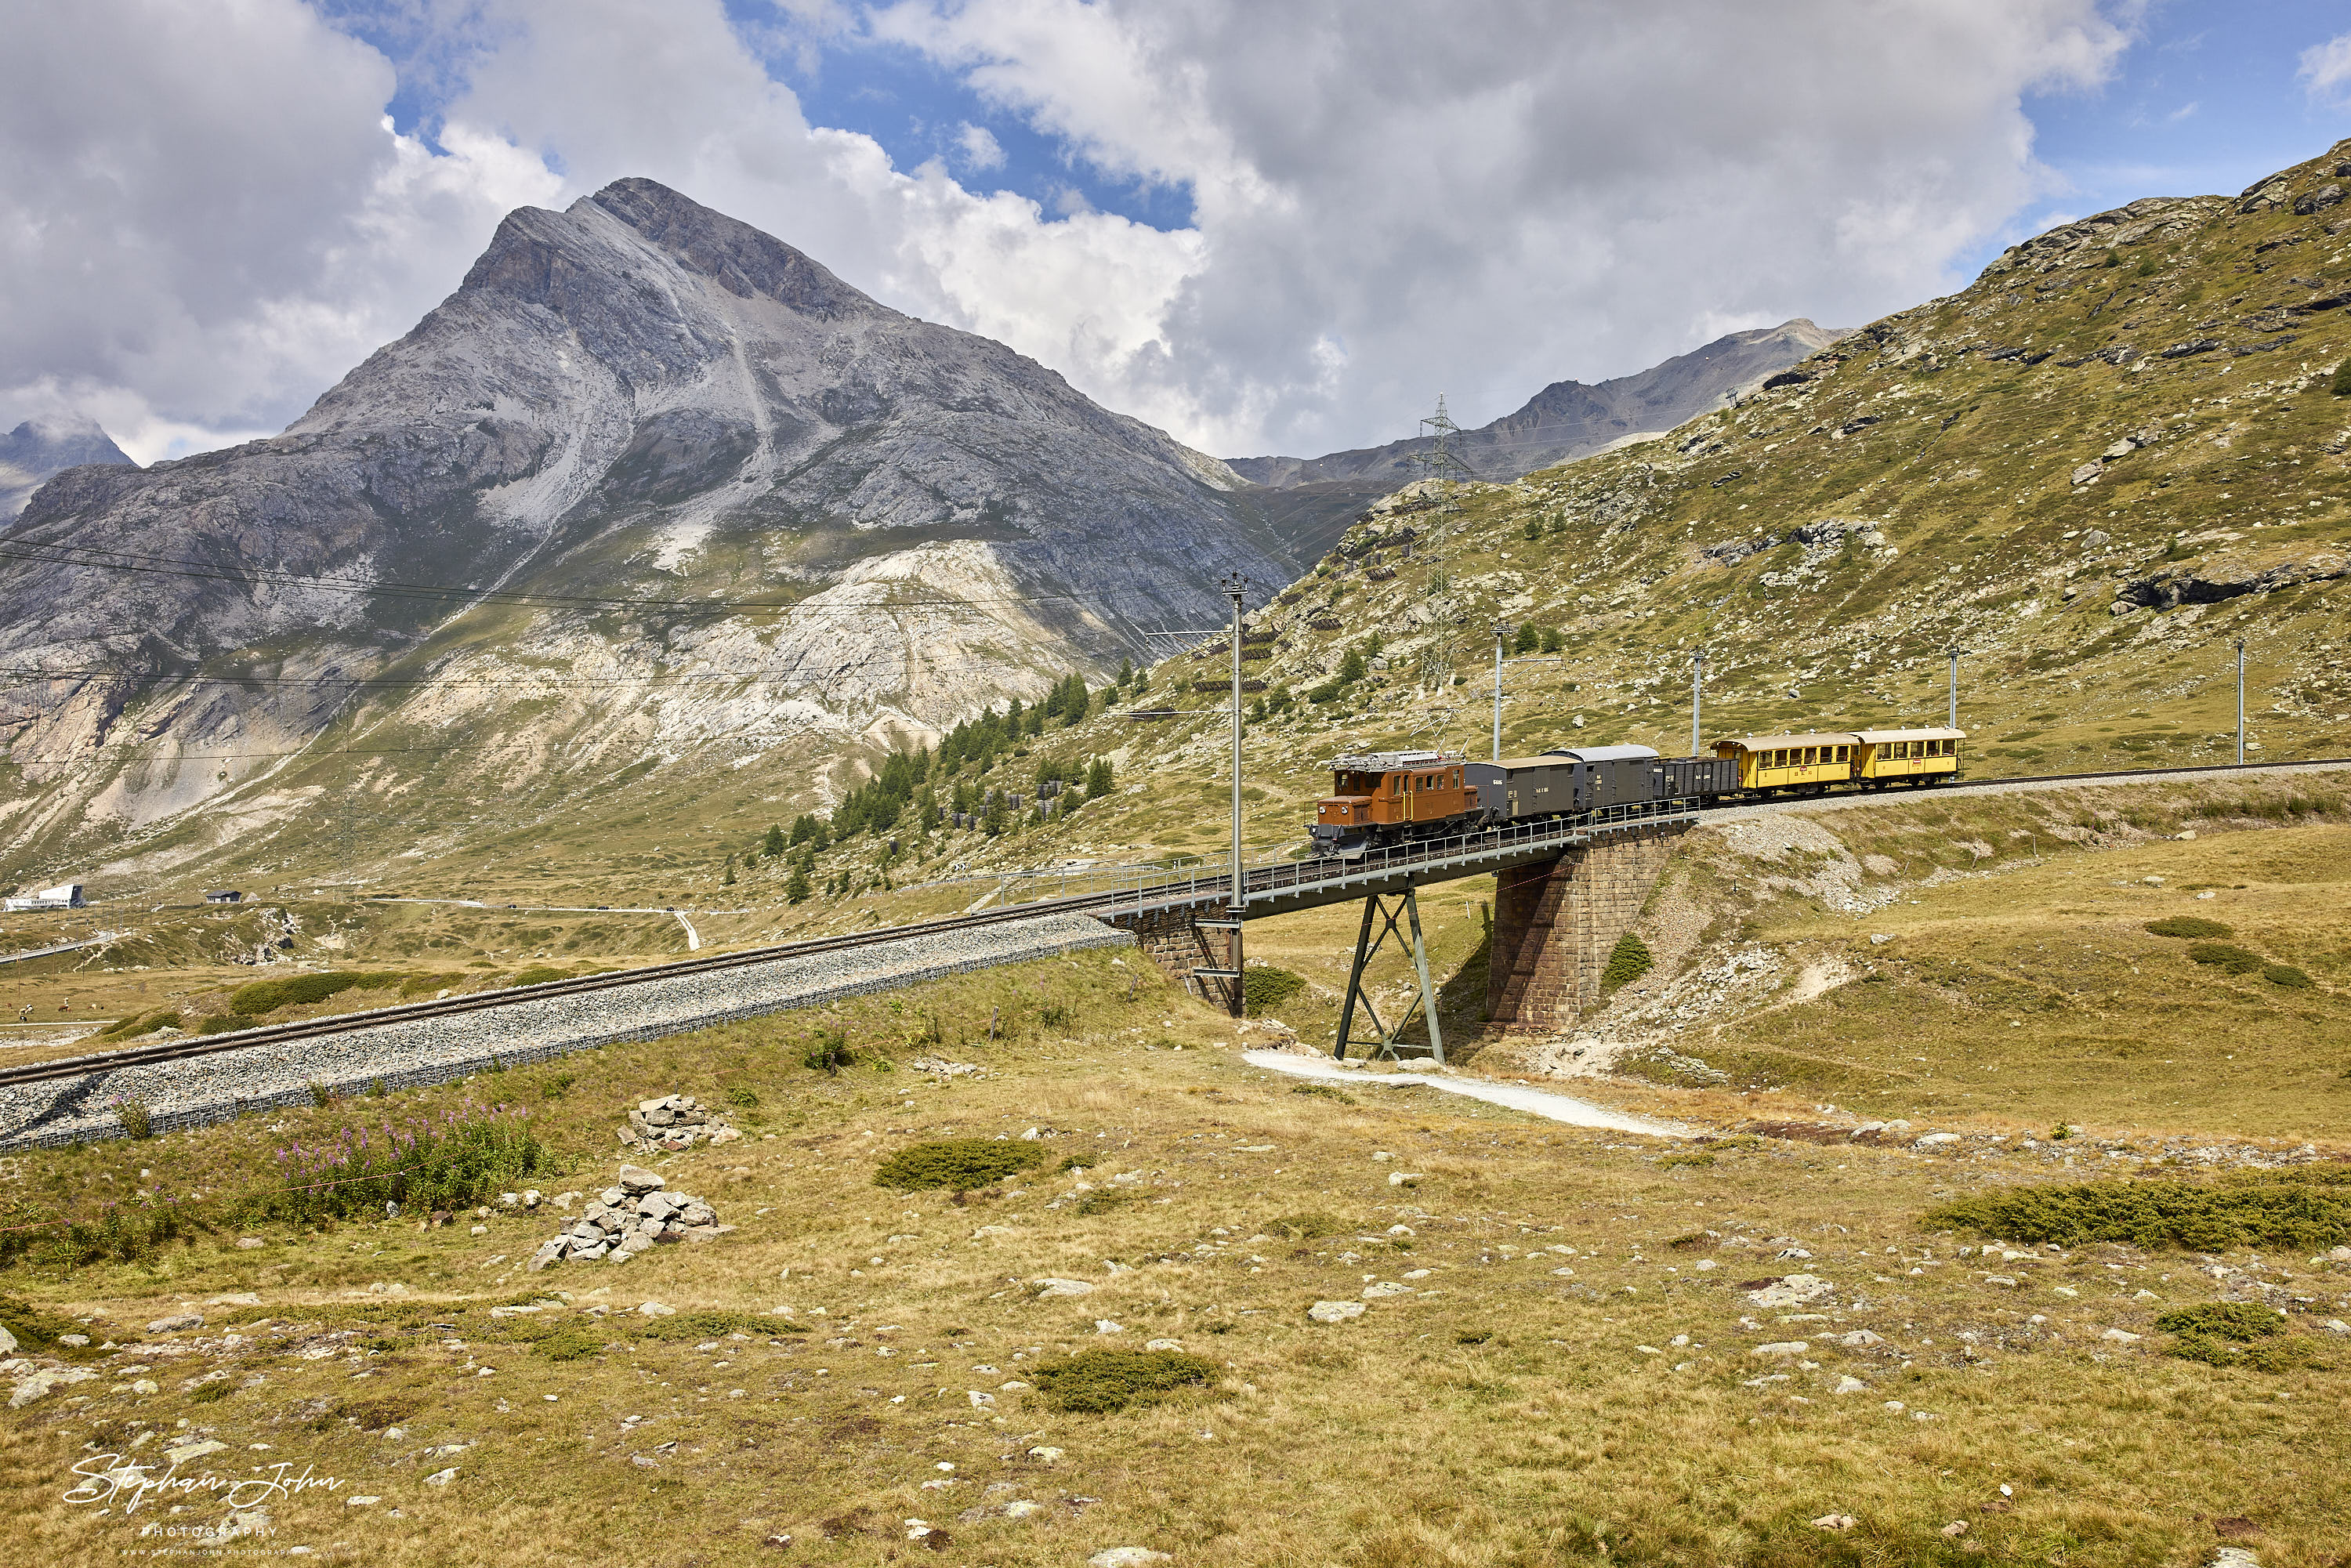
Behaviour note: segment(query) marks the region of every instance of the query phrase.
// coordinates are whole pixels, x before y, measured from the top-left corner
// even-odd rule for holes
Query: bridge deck
[[[1372,850],[1356,858],[1329,858],[1244,868],[1244,903],[1247,917],[1272,915],[1481,874],[1554,858],[1568,851],[1615,836],[1695,822],[1699,813],[1686,802],[1669,802],[1635,808],[1618,808],[1588,819],[1518,825]],[[1230,873],[1172,878],[1085,900],[1085,912],[1110,920],[1185,908],[1227,908],[1230,902]]]

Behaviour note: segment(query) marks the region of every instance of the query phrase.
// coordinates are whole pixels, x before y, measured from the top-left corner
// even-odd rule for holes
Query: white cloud
[[[2351,102],[2351,33],[2347,33],[2305,49],[2299,57],[2298,74],[2311,96],[2336,102]]]
[[[976,170],[987,171],[1003,167],[1006,162],[1005,152],[997,137],[987,127],[966,123],[959,128],[957,143],[966,165]]]
[[[137,455],[276,426],[450,290],[508,206],[564,204],[622,174],[645,174],[779,235],[893,305],[1007,340],[1102,401],[1220,454],[1314,453],[1408,433],[1442,387],[1465,423],[1492,418],[1554,378],[1623,373],[1740,326],[1801,315],[1847,325],[1949,288],[1948,265],[2045,193],[2021,94],[2100,80],[2124,39],[2090,0],[1888,0],[1859,20],[1842,0],[1708,0],[1646,9],[1600,0],[1498,0],[1433,28],[1411,8],[1269,6],[1226,0],[909,0],[864,13],[833,0],[798,0],[747,33],[713,0],[417,0],[401,12],[446,101],[430,143],[390,131],[391,64],[295,0],[86,0],[20,19],[0,68],[0,421],[72,402],[103,413]],[[812,124],[760,57],[860,47],[913,47],[1109,177],[1189,191],[1194,226],[1165,233],[1061,197],[970,191],[940,162],[901,171],[871,138]],[[1001,166],[995,136],[972,124],[953,143],[965,172]]]

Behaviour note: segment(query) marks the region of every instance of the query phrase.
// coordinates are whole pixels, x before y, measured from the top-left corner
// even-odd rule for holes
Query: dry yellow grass
[[[588,1188],[612,1170],[617,1112],[642,1093],[755,1092],[750,1139],[666,1161],[672,1185],[712,1197],[737,1233],[629,1263],[512,1271],[550,1223],[498,1216],[482,1237],[401,1222],[204,1239],[146,1262],[72,1271],[19,1263],[0,1284],[137,1343],[145,1321],[193,1301],[209,1321],[185,1353],[113,1351],[99,1380],[49,1393],[0,1426],[0,1467],[22,1559],[78,1563],[155,1544],[142,1526],[217,1520],[215,1498],[112,1509],[64,1500],[76,1461],[202,1434],[228,1446],[193,1468],[289,1463],[343,1484],[271,1502],[272,1545],[352,1562],[543,1563],[928,1561],[1067,1565],[1111,1545],[1148,1545],[1186,1564],[1929,1562],[2199,1563],[2220,1517],[2254,1521],[2264,1563],[2327,1564],[2347,1551],[2338,1342],[2297,1318],[2317,1364],[2281,1374],[2213,1368],[2156,1355],[2155,1312],[2214,1294],[2196,1259],[2105,1246],[2019,1260],[1962,1257],[1980,1239],[1920,1230],[1933,1201],[2019,1176],[1998,1164],[1869,1148],[1721,1144],[1708,1164],[1664,1164],[1680,1150],[1405,1091],[1339,1104],[1239,1061],[1231,1026],[1145,976],[1134,997],[1099,954],[549,1064],[392,1103],[434,1107],[467,1092],[525,1099]],[[26,1160],[27,1191],[72,1197],[128,1186],[228,1185],[261,1147],[379,1107],[363,1101],[286,1120]],[[1008,1383],[1071,1350],[1160,1338],[1224,1364],[1215,1389],[1117,1416],[1060,1415]],[[872,1186],[878,1157],[921,1136],[1017,1135],[1034,1126],[1054,1158],[1027,1184],[958,1202]],[[623,1310],[642,1301],[758,1315],[744,1339],[662,1342]],[[796,1066],[799,1043],[821,1022],[897,1061],[831,1078]],[[1833,1282],[1817,1301],[1764,1310],[1741,1283],[1802,1270]],[[2341,1274],[2270,1258],[2320,1318],[2346,1311]],[[905,1066],[935,1015],[948,1054],[989,1071],[941,1083]],[[1345,1325],[1309,1322],[1314,1301],[1358,1300],[1370,1280],[1410,1283]],[[553,1316],[608,1348],[568,1362],[530,1348]],[[569,1295],[553,1313],[488,1316],[537,1289]],[[1293,1241],[1281,1221],[1307,1214],[1339,1222],[1328,1235]],[[1042,1278],[1087,1280],[1091,1295],[1038,1299]],[[235,1392],[200,1404],[186,1385],[217,1370]],[[1080,1183],[1129,1198],[1081,1215]],[[250,1289],[259,1306],[202,1305]],[[1865,1326],[1882,1344],[1829,1343]],[[981,1041],[991,1009],[1009,1038]],[[1850,1532],[1807,1521],[1851,1513]]]

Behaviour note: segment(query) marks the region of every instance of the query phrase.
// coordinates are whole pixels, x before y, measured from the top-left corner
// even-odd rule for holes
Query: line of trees
[[[1063,727],[1075,724],[1131,688],[1140,693],[1148,677],[1125,663],[1112,685],[1097,695],[1076,673],[1057,683],[1043,701],[1025,709],[1018,699],[958,725],[942,739],[935,755],[927,747],[891,754],[880,768],[827,815],[802,813],[787,829],[774,823],[745,855],[746,860],[789,861],[791,868],[783,892],[789,903],[800,903],[815,893],[816,856],[859,833],[881,836],[912,821],[914,831],[926,833],[939,828],[948,811],[974,814],[991,836],[1014,827],[1006,789],[987,791],[972,779],[988,772],[1026,737],[1040,736],[1049,724]],[[1057,783],[1064,787],[1063,808],[1109,795],[1114,788],[1113,769],[1107,758],[1040,758],[1029,821],[1040,826],[1048,818],[1041,787]],[[736,856],[727,854],[726,877],[731,883]],[[846,883],[838,875],[825,883],[829,892]]]

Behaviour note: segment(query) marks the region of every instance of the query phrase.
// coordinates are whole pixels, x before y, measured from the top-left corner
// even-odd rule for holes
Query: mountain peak
[[[57,472],[85,465],[137,465],[115,444],[95,419],[77,412],[30,418],[0,438],[0,523],[14,517],[23,510],[36,490]]]
[[[718,213],[652,179],[628,176],[574,204],[565,215],[579,218],[587,208],[611,215],[689,272],[709,279],[737,298],[766,297],[809,316],[834,319],[883,310],[878,304],[789,245],[749,225]]]

